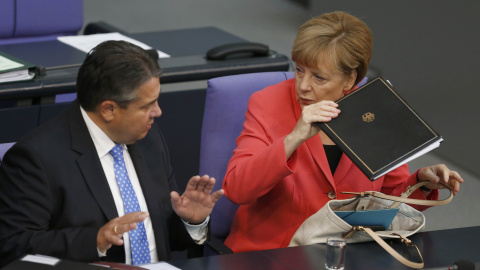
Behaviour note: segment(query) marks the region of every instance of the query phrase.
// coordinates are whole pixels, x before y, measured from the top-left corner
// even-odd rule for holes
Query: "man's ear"
[[[110,100],[105,100],[107,101],[103,101],[99,106],[99,113],[102,118],[107,122],[109,122],[113,120],[116,112],[117,112],[118,108],[118,106],[115,102]]]
[[[348,76],[348,78],[346,82],[344,87],[344,91],[348,91],[352,89],[355,85],[354,84],[356,80],[357,76],[357,72],[358,71],[354,70]]]

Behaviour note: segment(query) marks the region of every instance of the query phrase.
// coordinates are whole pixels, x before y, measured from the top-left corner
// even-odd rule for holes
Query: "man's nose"
[[[158,102],[159,101],[155,102],[153,110],[152,109],[151,114],[152,118],[155,117],[160,117],[162,115],[162,111],[160,107],[159,106]]]

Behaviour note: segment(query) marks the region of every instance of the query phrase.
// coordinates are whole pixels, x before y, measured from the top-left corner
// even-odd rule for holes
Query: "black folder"
[[[341,112],[338,117],[329,122],[319,123],[320,127],[362,171],[369,179],[373,181],[394,169],[415,158],[439,146],[443,138],[427,124],[407,103],[384,78],[378,77],[356,90],[336,101],[339,105]]]

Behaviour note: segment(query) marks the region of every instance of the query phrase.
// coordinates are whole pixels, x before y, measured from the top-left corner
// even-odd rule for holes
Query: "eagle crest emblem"
[[[366,122],[371,122],[375,120],[375,115],[373,113],[369,112],[368,112],[362,115],[362,117],[363,121]]]

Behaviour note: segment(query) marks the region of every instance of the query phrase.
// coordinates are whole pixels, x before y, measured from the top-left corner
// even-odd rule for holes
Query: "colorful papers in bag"
[[[346,222],[351,225],[376,226],[382,226],[388,229],[399,210],[397,207],[392,209],[374,209],[368,210],[346,211],[334,211],[335,214],[341,218]]]

